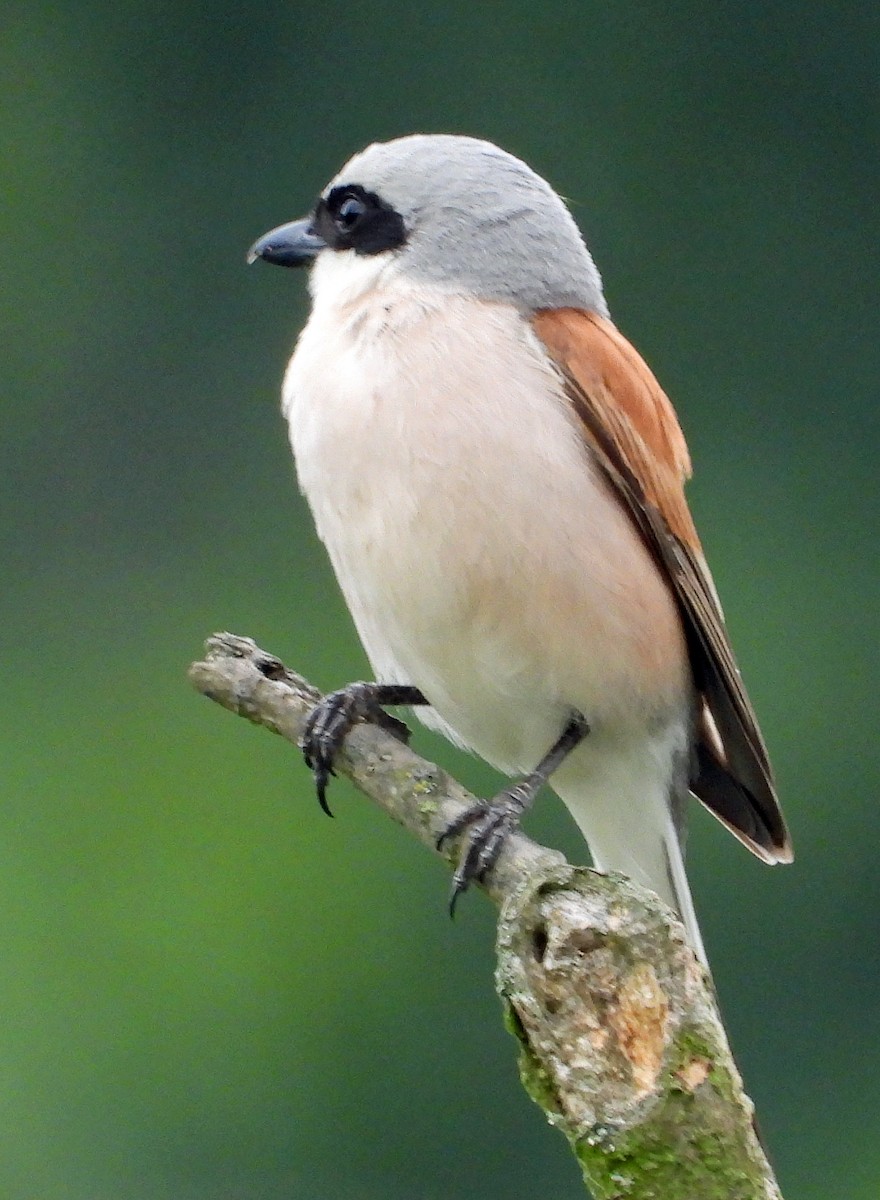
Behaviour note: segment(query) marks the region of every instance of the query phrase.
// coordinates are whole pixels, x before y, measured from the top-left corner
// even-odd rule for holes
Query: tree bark
[[[499,908],[496,980],[507,1026],[517,1040],[522,1083],[553,1125],[565,1134],[596,1200],[782,1200],[754,1127],[751,1106],[732,1058],[709,978],[692,954],[676,916],[656,896],[619,875],[604,875],[568,864],[560,853],[540,846],[518,832],[512,835],[482,887]],[[459,847],[455,841],[436,851],[438,834],[474,800],[453,778],[380,729],[363,724],[350,731],[336,765],[360,790],[430,849],[455,865]],[[249,639],[222,632],[208,640],[205,658],[191,666],[189,676],[196,689],[226,708],[298,744],[304,720],[321,693]]]

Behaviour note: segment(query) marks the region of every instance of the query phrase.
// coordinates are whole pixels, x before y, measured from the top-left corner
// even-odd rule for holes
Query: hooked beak
[[[270,231],[254,243],[248,252],[247,259],[248,263],[253,263],[258,257],[270,263],[287,267],[296,267],[306,265],[315,259],[319,252],[326,247],[326,242],[314,232],[310,217],[282,225]]]

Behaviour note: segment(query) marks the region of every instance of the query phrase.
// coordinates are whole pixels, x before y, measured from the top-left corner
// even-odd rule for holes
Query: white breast
[[[596,472],[555,373],[528,324],[513,308],[396,284],[374,287],[379,268],[367,260],[357,287],[347,274],[345,290],[315,282],[315,307],[284,378],[284,406],[301,484],[378,680],[414,683],[428,696],[440,720],[457,738],[508,773],[532,769],[558,735],[571,707],[580,708],[596,731],[590,743],[641,736],[686,709],[689,684],[682,635],[671,597],[629,521]]]

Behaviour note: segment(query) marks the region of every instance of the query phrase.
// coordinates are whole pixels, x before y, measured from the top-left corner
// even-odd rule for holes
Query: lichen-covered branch
[[[711,984],[686,943],[681,925],[656,896],[621,877],[570,866],[561,855],[517,833],[509,841],[483,888],[500,909],[496,979],[508,1026],[518,1041],[522,1080],[529,1093],[568,1139],[595,1200],[782,1200],[753,1126],[751,1106],[730,1053]],[[452,777],[376,727],[358,726],[349,735],[336,767],[390,816],[436,853],[437,835],[474,800]],[[304,720],[320,693],[248,638],[219,633],[208,640],[206,658],[190,666],[190,680],[205,696],[298,744]],[[441,853],[453,864],[459,848],[452,842]]]

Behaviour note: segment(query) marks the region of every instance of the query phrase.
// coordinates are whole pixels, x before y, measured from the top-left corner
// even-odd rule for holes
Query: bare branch
[[[729,1050],[710,981],[690,951],[677,918],[653,894],[623,878],[569,866],[563,856],[517,833],[510,838],[484,889],[500,909],[496,979],[509,1027],[519,1042],[521,1076],[527,1091],[568,1139],[596,1200],[782,1200],[753,1126],[752,1109]],[[435,852],[437,836],[474,800],[452,777],[376,727],[358,726],[349,735],[336,766],[389,815]],[[189,677],[200,693],[297,744],[304,720],[321,693],[249,639],[223,633],[209,639],[205,659],[190,666]],[[459,847],[444,845],[443,856],[454,865]]]

